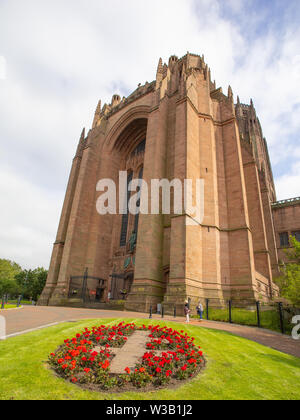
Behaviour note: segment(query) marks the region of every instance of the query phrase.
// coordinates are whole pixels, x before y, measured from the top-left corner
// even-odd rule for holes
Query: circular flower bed
[[[194,344],[194,338],[189,337],[184,331],[179,332],[170,328],[150,325],[139,327],[132,323],[121,323],[114,326],[107,326],[103,325],[89,329],[87,328],[81,333],[76,334],[74,338],[65,340],[55,353],[51,353],[49,360],[50,365],[58,375],[72,382],[92,389],[107,390],[126,390],[138,388],[154,388],[167,385],[174,385],[179,381],[189,379],[199,372],[206,365],[201,349]],[[134,367],[128,367],[125,360],[124,374],[114,374],[110,372],[111,363],[114,357],[114,348],[121,348],[135,331],[149,332],[144,355],[137,360]]]

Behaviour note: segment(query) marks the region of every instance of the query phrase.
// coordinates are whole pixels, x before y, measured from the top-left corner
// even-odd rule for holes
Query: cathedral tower
[[[267,301],[279,292],[272,280],[277,273],[278,261],[271,206],[276,197],[267,146],[253,105],[235,104],[231,87],[225,95],[211,79],[211,73],[203,57],[189,53],[181,58],[171,56],[167,65],[159,60],[155,81],[141,85],[126,99],[114,94],[110,104],[98,104],[92,127],[88,134],[82,133],[72,167],[46,286],[39,303],[54,305],[77,305],[102,302],[125,300],[125,307],[131,310],[148,311],[150,306],[163,303],[166,311],[171,313],[175,305],[180,309],[189,297],[194,305],[200,299],[209,298],[212,305],[223,305],[230,297],[243,304],[252,303],[260,297]],[[112,179],[119,190],[119,171],[126,172],[125,185],[136,178],[143,179],[149,186],[152,179],[183,180],[204,180],[204,216],[200,223],[184,210],[178,215],[171,206],[171,214],[112,214],[100,215],[95,208],[100,192],[95,189],[100,179]],[[171,202],[175,193],[171,188]],[[121,205],[117,195],[117,209]]]

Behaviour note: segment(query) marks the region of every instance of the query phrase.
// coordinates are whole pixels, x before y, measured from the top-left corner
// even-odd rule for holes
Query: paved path
[[[0,316],[4,316],[6,320],[7,336],[27,331],[33,329],[65,321],[73,321],[83,319],[106,318],[133,318],[148,319],[149,315],[135,312],[125,312],[106,310],[97,310],[81,308],[43,307],[26,306],[20,310],[0,311]],[[192,320],[190,324],[228,332],[237,335],[283,352],[300,358],[300,340],[294,340],[290,337],[274,332],[268,330],[213,321],[202,321]],[[185,322],[183,317],[174,318],[170,316],[165,316],[164,320],[180,322]],[[152,320],[161,319],[158,315],[154,315]]]
[[[116,357],[113,359],[109,370],[113,373],[120,374],[124,373],[124,369],[127,367],[132,370],[135,366],[140,358],[142,358],[146,351],[147,351],[146,346],[147,341],[150,341],[149,336],[149,331],[135,331],[128,339],[124,346],[116,353]],[[117,349],[112,349],[113,353]]]

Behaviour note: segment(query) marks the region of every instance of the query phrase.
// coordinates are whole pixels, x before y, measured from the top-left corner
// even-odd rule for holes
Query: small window
[[[296,239],[296,240],[300,242],[300,231],[295,231],[293,232],[292,233],[292,237],[293,235]]]
[[[289,237],[288,232],[282,232],[284,233],[280,233],[280,245],[281,247],[285,247],[289,246]]]

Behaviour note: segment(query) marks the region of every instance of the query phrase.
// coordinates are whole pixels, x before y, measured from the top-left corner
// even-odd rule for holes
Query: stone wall
[[[295,232],[299,232],[299,238],[300,236],[300,197],[292,199],[272,203],[272,210],[274,221],[275,228],[276,232],[276,243],[278,251],[278,257],[281,262],[287,262],[287,258],[284,250],[289,248],[289,244],[283,245],[280,241],[280,234],[286,234],[288,238],[291,235]]]

